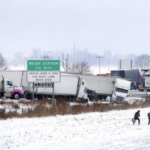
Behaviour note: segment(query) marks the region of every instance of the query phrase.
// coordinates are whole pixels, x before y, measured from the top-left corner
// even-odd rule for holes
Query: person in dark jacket
[[[135,121],[133,123],[133,125],[136,121],[137,119],[138,121],[139,126],[140,124],[140,118],[139,120],[140,114],[140,110],[139,110],[135,113],[134,118]]]

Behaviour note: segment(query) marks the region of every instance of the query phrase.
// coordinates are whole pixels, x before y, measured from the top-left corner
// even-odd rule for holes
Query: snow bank
[[[145,98],[133,97],[128,97],[124,100],[127,102],[129,103],[127,104],[140,103],[141,103],[145,101],[146,99]]]

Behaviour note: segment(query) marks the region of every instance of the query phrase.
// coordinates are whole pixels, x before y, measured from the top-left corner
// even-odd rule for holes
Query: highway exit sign
[[[60,71],[60,60],[27,60],[27,71]]]

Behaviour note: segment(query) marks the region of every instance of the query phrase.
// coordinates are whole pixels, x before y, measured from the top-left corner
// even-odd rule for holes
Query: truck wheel
[[[14,99],[20,99],[20,94],[18,93],[14,93],[13,96]]]

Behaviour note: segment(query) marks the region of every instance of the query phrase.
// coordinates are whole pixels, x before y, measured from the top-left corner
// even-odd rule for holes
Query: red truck
[[[150,90],[150,88],[149,87],[145,87],[145,77],[150,77],[150,71],[149,73],[150,69],[141,69],[142,72],[143,70],[143,72],[142,76],[139,77],[138,86],[139,91]]]

